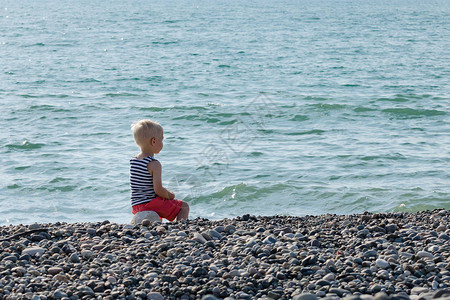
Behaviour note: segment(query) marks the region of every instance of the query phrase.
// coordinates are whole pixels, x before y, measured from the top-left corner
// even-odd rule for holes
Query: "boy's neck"
[[[152,152],[146,151],[142,151],[141,149],[141,151],[137,156],[138,159],[142,159],[149,156],[154,157],[154,153]]]

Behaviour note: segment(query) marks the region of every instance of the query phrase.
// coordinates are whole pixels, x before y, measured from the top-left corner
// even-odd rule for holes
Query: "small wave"
[[[192,121],[193,120],[197,120],[202,121],[208,123],[217,123],[220,125],[229,125],[235,123],[235,121],[221,121],[219,118],[209,117],[205,115],[191,114],[187,115],[182,115],[178,117],[173,118],[173,120],[188,120]]]
[[[163,45],[178,44],[178,41],[167,41],[163,39],[162,39],[158,41],[153,41],[152,44],[155,45]]]
[[[159,76],[155,75],[156,76],[152,76],[143,78],[141,79],[147,82],[161,82],[165,79],[164,78],[163,76]]]
[[[406,157],[399,153],[395,153],[397,154],[380,155],[370,156],[364,156],[360,157],[360,160],[366,161],[381,160],[401,160],[406,159]]]
[[[57,98],[59,99],[71,97],[69,95],[65,94],[45,94],[39,95],[25,94],[21,94],[17,96],[19,96],[26,99],[43,98]]]
[[[56,183],[69,180],[68,178],[56,177],[49,182],[50,183]]]
[[[423,198],[423,197],[412,199],[408,195],[408,200],[400,201],[402,202],[391,209],[395,212],[414,212],[427,210],[442,209],[442,208],[446,209],[450,209],[450,203],[448,200],[448,194],[446,199],[444,195],[444,198],[430,197]]]
[[[213,114],[210,114],[215,116],[218,117],[232,118],[235,117],[237,115],[236,113],[217,113]],[[239,116],[240,115],[250,115],[247,113],[238,113]]]
[[[118,92],[116,93],[107,93],[103,95],[106,97],[139,97],[143,95],[138,94],[123,92]]]
[[[22,171],[27,169],[31,167],[32,166],[22,166],[18,167],[13,168],[18,171]]]
[[[353,109],[354,112],[366,112],[375,111],[378,109],[371,108],[360,106]]]
[[[16,189],[21,188],[21,186],[17,184],[11,184],[13,185],[8,185],[7,188],[10,189]]]
[[[330,99],[327,98],[314,96],[306,96],[305,99],[306,100],[322,101],[326,101]]]
[[[286,135],[290,135],[294,136],[301,135],[308,135],[315,134],[320,135],[326,132],[326,131],[318,129],[315,129],[313,130],[298,132],[287,133]]]
[[[178,23],[183,21],[181,20],[164,20],[163,23],[172,24]]]
[[[390,108],[382,110],[382,112],[390,114],[400,118],[411,118],[424,117],[428,117],[446,115],[446,111],[423,109],[401,108]]]
[[[19,144],[9,144],[5,147],[11,150],[30,150],[39,149],[45,146],[47,144],[41,143],[30,143],[30,142],[26,140]]]
[[[77,82],[84,83],[100,83],[101,81],[94,78],[85,78],[80,80]]]
[[[143,111],[147,111],[156,112],[165,111],[171,108],[165,107],[139,107],[136,109]]]
[[[51,192],[71,192],[78,188],[78,186],[71,185],[68,185],[64,186],[42,186],[35,189],[37,190],[41,190]]]
[[[250,156],[254,157],[258,157],[264,155],[264,154],[263,152],[255,151],[253,152],[252,153],[251,151]]]
[[[45,94],[47,95],[43,95],[42,98],[56,98],[61,99],[70,97],[69,95],[65,94]]]
[[[31,47],[37,47],[35,46],[40,47],[45,46],[45,44],[43,43],[35,43],[33,44],[23,45],[22,47],[26,48]]]
[[[212,202],[210,201],[215,201],[219,199],[226,201],[230,198],[235,198],[237,193],[241,194],[245,194],[257,191],[255,187],[248,186],[244,183],[234,185],[228,186],[224,188],[220,191],[212,193],[212,194],[201,196],[195,198],[190,201],[191,204],[208,203]],[[227,198],[228,199],[223,199],[223,198]]]
[[[394,102],[406,102],[410,101],[406,98],[401,96],[396,96],[398,97],[388,98],[378,98],[377,101],[381,101]]]
[[[39,96],[28,94],[20,94],[19,96],[26,99],[31,98],[39,98]]]
[[[241,206],[245,202],[251,204],[257,201],[263,201],[267,198],[270,199],[272,195],[286,194],[290,194],[286,192],[297,189],[294,185],[287,183],[280,183],[264,182],[266,183],[258,186],[252,185],[243,182],[241,183],[224,187],[222,190],[190,199],[188,201],[194,205],[203,203],[208,204],[216,203],[217,204],[225,202],[229,204]],[[259,178],[265,177],[263,175]]]
[[[162,82],[164,78],[163,76],[151,76],[147,77],[131,77],[119,78],[115,80],[119,82],[126,81],[137,81],[154,82]]]
[[[293,121],[295,121],[299,122],[309,120],[309,117],[304,115],[296,115],[292,118],[290,119]]]
[[[28,108],[30,110],[48,111],[55,112],[72,112],[72,110],[67,109],[51,105],[33,105]]]
[[[339,104],[329,104],[323,103],[325,104],[312,104],[311,106],[315,108],[317,108],[323,110],[330,111],[335,110],[339,110],[347,108],[347,105]]]
[[[136,109],[143,111],[149,111],[156,112],[172,110],[187,111],[193,111],[206,110],[208,109],[202,106],[171,106],[169,107],[139,107]]]
[[[217,123],[220,125],[232,125],[238,122],[237,121],[236,119],[231,119],[233,120],[224,121]]]

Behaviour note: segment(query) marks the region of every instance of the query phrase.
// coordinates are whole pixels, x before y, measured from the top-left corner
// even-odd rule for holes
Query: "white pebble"
[[[323,280],[330,281],[334,281],[335,279],[335,274],[333,273],[330,273],[326,274],[323,278]]]
[[[376,266],[380,268],[385,269],[389,268],[390,265],[389,264],[386,260],[382,259],[377,259],[376,262]]]
[[[431,253],[426,251],[419,251],[417,254],[418,257],[421,258],[432,258],[435,256]]]
[[[44,248],[38,247],[31,247],[24,249],[22,252],[22,254],[27,254],[31,256],[38,255],[36,256],[41,256],[46,250]]]

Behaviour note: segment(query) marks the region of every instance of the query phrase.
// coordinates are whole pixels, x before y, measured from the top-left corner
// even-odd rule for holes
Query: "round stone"
[[[376,266],[383,269],[386,269],[390,267],[389,263],[385,260],[383,259],[377,259],[376,262]]]
[[[151,292],[147,294],[147,299],[150,300],[164,300],[163,296],[160,293],[156,292]]]
[[[79,263],[80,261],[80,260],[77,254],[76,253],[72,253],[70,257],[69,256],[69,260],[73,263]]]
[[[431,253],[426,251],[419,251],[417,254],[418,257],[421,258],[432,258],[435,256]]]
[[[41,247],[29,247],[31,248],[27,248],[22,251],[22,254],[27,254],[31,256],[40,256],[47,250]]]
[[[63,272],[63,269],[60,267],[52,267],[48,269],[47,272],[52,275],[55,275],[61,272]]]

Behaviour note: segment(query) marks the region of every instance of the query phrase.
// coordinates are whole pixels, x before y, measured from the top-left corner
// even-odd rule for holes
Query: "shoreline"
[[[215,221],[200,218],[174,223],[152,223],[146,220],[141,225],[116,224],[108,221],[88,223],[61,223],[0,226],[0,299],[110,299],[225,299],[340,299],[430,299],[434,297],[450,297],[450,211],[441,209],[414,213],[370,213],[346,215],[327,214],[316,216],[243,216]]]

